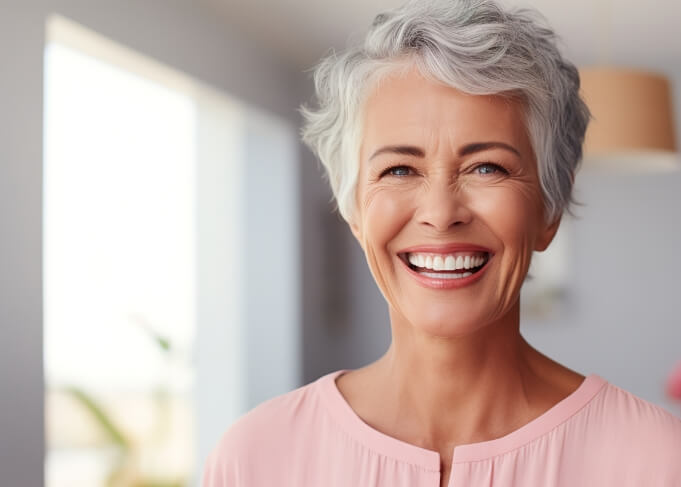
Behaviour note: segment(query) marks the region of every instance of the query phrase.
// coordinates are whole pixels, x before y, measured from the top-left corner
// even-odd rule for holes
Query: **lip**
[[[466,243],[450,243],[452,244],[438,245],[422,245],[406,248],[398,251],[398,254],[416,252],[439,253],[444,254],[465,251],[469,251],[486,252],[492,256],[493,254],[492,250],[478,245]]]
[[[438,245],[424,245],[411,247],[400,251],[398,255],[398,259],[410,275],[421,285],[427,288],[434,289],[452,289],[461,288],[473,284],[481,278],[487,269],[494,254],[490,249],[477,245],[461,243],[456,244]],[[480,270],[473,274],[467,277],[455,279],[440,279],[425,276],[411,269],[406,260],[399,256],[409,252],[448,253],[460,252],[462,251],[471,251],[484,252],[488,253],[488,259]]]

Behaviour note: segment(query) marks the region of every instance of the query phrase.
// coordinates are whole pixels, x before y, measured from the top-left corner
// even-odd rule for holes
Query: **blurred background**
[[[0,0],[0,465],[0,484],[14,487],[197,486],[206,455],[233,421],[264,400],[304,385],[333,370],[361,367],[382,355],[391,340],[387,308],[369,272],[361,249],[337,214],[317,161],[299,141],[299,105],[312,99],[311,67],[326,53],[360,37],[378,12],[401,4],[396,0],[348,0],[342,3],[305,0],[24,0]],[[664,392],[668,378],[681,357],[679,316],[681,259],[681,159],[673,147],[621,156],[587,155],[576,183],[576,216],[566,218],[551,249],[537,256],[523,294],[522,335],[539,350],[584,375],[594,373],[681,417],[681,405]],[[675,141],[681,140],[681,44],[673,42],[681,17],[681,3],[665,0],[650,7],[638,1],[509,1],[505,3],[536,7],[560,34],[562,51],[579,67],[616,66],[657,73],[669,79],[667,102]]]

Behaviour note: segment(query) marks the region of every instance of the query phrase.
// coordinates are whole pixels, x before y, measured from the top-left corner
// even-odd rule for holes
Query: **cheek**
[[[363,208],[365,235],[365,241],[375,250],[383,246],[401,230],[409,219],[410,211],[409,204],[413,199],[408,196],[407,191],[400,191],[393,188],[378,188],[368,192],[363,202]]]
[[[510,185],[479,189],[470,198],[471,208],[474,212],[489,228],[497,237],[505,248],[514,248],[521,251],[518,247],[532,247],[531,243],[535,238],[539,221],[541,217],[541,200],[534,188],[529,188],[525,185]]]
[[[497,296],[496,302],[500,308],[500,313],[514,302],[521,288],[530,265],[541,217],[541,202],[533,189],[524,185],[509,185],[504,187],[488,188],[480,193],[475,200],[474,210],[478,217],[488,228],[498,241],[500,253],[498,263],[500,271],[498,285],[495,292]]]
[[[481,191],[474,200],[474,210],[478,217],[495,236],[499,244],[501,254],[497,265],[500,271],[494,292],[495,315],[503,316],[517,300],[531,260],[541,214],[541,203],[533,189],[523,186],[509,187],[486,188],[486,191]]]
[[[403,194],[392,189],[377,188],[366,195],[362,202],[362,210],[363,246],[370,271],[375,281],[387,302],[396,307],[398,302],[395,297],[399,290],[393,277],[397,257],[393,254],[398,249],[390,247],[390,243],[402,230],[409,219],[410,211],[407,206],[409,201]]]

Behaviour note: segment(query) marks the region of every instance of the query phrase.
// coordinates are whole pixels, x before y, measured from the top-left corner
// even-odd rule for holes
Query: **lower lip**
[[[420,284],[425,287],[433,289],[452,289],[464,287],[473,284],[481,278],[493,256],[490,255],[482,268],[470,276],[458,278],[434,278],[423,275],[411,269],[399,256],[398,258],[405,267],[410,275]]]

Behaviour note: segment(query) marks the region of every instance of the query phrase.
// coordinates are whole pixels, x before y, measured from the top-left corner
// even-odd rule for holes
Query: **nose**
[[[444,232],[454,227],[461,226],[470,223],[473,214],[467,204],[465,194],[455,185],[450,182],[443,181],[431,184],[424,189],[417,202],[417,220],[419,224],[427,226],[439,231]]]

